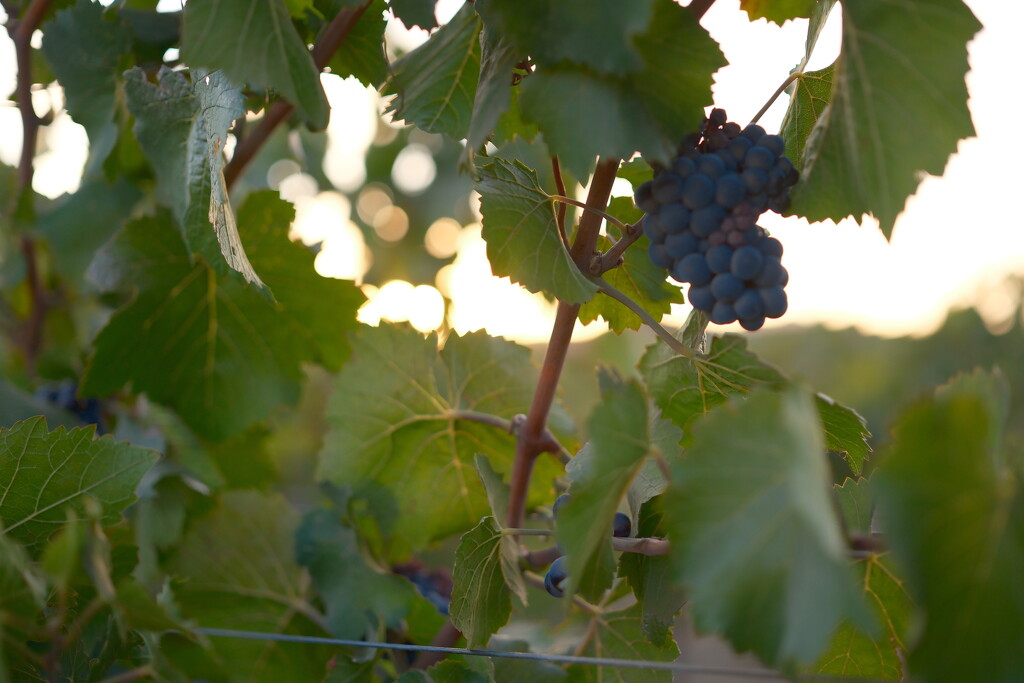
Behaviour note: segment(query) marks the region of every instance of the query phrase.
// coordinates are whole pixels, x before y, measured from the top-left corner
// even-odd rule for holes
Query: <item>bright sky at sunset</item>
[[[1024,22],[1024,5],[996,0],[966,0],[985,27],[971,44],[968,84],[977,137],[962,142],[942,178],[928,177],[910,200],[888,244],[870,218],[860,227],[853,220],[809,225],[803,220],[766,214],[759,223],[784,242],[783,261],[790,273],[788,312],[783,319],[765,326],[821,322],[834,326],[855,325],[868,332],[890,335],[928,333],[940,324],[949,306],[976,304],[992,323],[1008,315],[1018,295],[1004,284],[1008,273],[1024,273],[1024,220],[1013,206],[1024,179],[1018,159],[1024,158],[1024,137],[1003,135],[1005,122],[1020,108],[1020,96],[1007,74],[1019,74],[1024,63],[1017,33]],[[378,133],[374,121],[380,106],[376,94],[353,82],[327,75],[322,79],[332,104],[331,139],[326,172],[341,192],[323,192],[290,161],[272,168],[270,182],[298,206],[295,234],[311,244],[325,239],[316,267],[325,274],[359,279],[368,266],[369,251],[351,218],[358,213],[384,239],[404,239],[409,227],[404,211],[392,204],[387,188],[367,187],[351,200],[344,195],[360,189],[365,173],[361,157]],[[438,290],[454,300],[449,314],[458,332],[486,327],[489,332],[531,342],[547,340],[553,306],[490,274],[478,225],[463,226],[440,220],[428,231],[426,248],[439,257],[457,253],[454,263],[441,270],[433,286],[396,282],[366,291],[374,299],[363,312],[364,320],[407,319],[422,330],[438,325],[444,309]],[[807,21],[788,22],[782,29],[764,21],[748,23],[735,0],[718,0],[702,21],[720,43],[731,65],[716,75],[715,102],[740,124],[749,120],[802,57]],[[86,133],[66,115],[59,116],[47,133],[49,146],[38,159],[35,189],[51,198],[75,189],[85,157]],[[425,191],[436,173],[427,139],[405,149],[393,168],[393,181],[403,192]],[[20,148],[20,120],[12,103],[0,108],[0,161],[15,165]],[[832,62],[838,51],[840,16],[837,8],[808,68],[815,69]],[[14,52],[5,32],[0,37],[0,91],[7,94],[14,88]],[[388,44],[410,48],[426,37],[423,31],[408,32],[395,22],[389,27]],[[777,130],[788,101],[784,95],[760,122],[769,130]],[[58,87],[37,94],[36,107],[42,112],[61,97]],[[440,0],[438,18],[444,22],[461,6],[461,0]],[[579,329],[580,338],[602,333],[603,323]],[[678,306],[668,324],[680,324],[689,307]],[[161,0],[161,9],[180,9],[180,0]]]

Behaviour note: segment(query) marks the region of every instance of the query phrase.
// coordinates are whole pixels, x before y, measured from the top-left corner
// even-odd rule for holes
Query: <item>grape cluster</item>
[[[675,280],[690,284],[688,298],[693,307],[706,313],[711,323],[726,324],[738,321],[747,330],[758,330],[767,318],[779,318],[789,305],[784,288],[788,281],[788,271],[781,265],[782,244],[755,223],[767,209],[782,213],[789,208],[789,190],[797,181],[798,173],[790,160],[782,154],[785,147],[782,137],[766,133],[762,127],[752,124],[743,129],[728,120],[724,109],[714,109],[698,133],[687,138],[670,168],[656,167],[654,179],[638,186],[634,198],[638,207],[645,212],[642,229],[650,241],[649,258],[654,265],[668,269]]]

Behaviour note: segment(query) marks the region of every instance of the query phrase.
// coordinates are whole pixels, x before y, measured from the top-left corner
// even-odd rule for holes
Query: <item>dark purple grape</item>
[[[746,168],[742,173],[741,177],[745,184],[746,189],[751,195],[764,192],[768,184],[768,174],[765,169],[757,168]]]
[[[799,178],[799,173],[794,166],[791,160],[781,155],[776,162],[775,168],[783,174],[783,187],[790,187],[794,185]]]
[[[653,181],[646,181],[637,188],[634,194],[634,201],[637,207],[646,213],[650,214],[658,211],[660,204],[653,198]]]
[[[657,218],[657,216],[652,214],[646,214],[642,220],[642,228],[645,235],[653,244],[660,244],[664,242],[666,237],[665,232]]]
[[[729,145],[727,148],[737,162],[742,162],[748,149],[753,146],[752,141],[744,137],[737,137],[731,140]]]
[[[715,154],[705,154],[697,162],[697,171],[712,179],[716,179],[727,171],[726,163],[720,157]]]
[[[723,325],[735,322],[737,318],[734,308],[730,303],[723,301],[717,301],[714,305],[709,316],[710,322]]]
[[[683,183],[682,179],[672,173],[663,173],[654,179],[652,187],[652,194],[655,200],[661,204],[670,204],[678,201],[683,193]]]
[[[783,254],[783,245],[779,240],[773,237],[768,237],[760,242],[759,247],[766,256],[773,256],[780,259]]]
[[[758,145],[768,148],[777,157],[783,156],[785,149],[785,142],[780,136],[772,134],[766,134],[756,141]]]
[[[716,299],[730,303],[735,301],[741,296],[744,291],[744,285],[742,280],[731,273],[721,273],[714,276],[711,282],[711,290]]]
[[[690,286],[687,297],[691,305],[695,308],[702,311],[707,312],[711,311],[716,301],[709,285],[704,285],[700,286]]]
[[[765,316],[757,316],[759,317],[745,318],[740,317],[739,321],[741,326],[748,331],[755,331],[760,329],[763,325],[765,320]]]
[[[790,198],[788,194],[777,195],[769,197],[767,206],[771,210],[782,215],[790,208]]]
[[[726,210],[721,206],[717,204],[710,204],[702,208],[694,211],[691,216],[690,225],[690,229],[699,237],[706,238],[719,228],[723,220],[726,216]]]
[[[629,537],[631,533],[631,521],[629,516],[621,512],[617,512],[614,517],[613,524],[613,536],[619,538]]]
[[[687,157],[681,156],[675,159],[672,164],[672,172],[679,177],[684,179],[696,171],[696,166],[695,161]]]
[[[563,585],[568,576],[567,571],[567,559],[565,555],[556,559],[550,566],[548,571],[545,576],[545,589],[554,597],[560,598],[565,596]]]
[[[652,242],[648,248],[648,256],[651,263],[657,267],[667,269],[673,266],[673,260],[663,245]]]
[[[684,230],[688,227],[691,217],[690,212],[686,207],[678,203],[663,205],[657,215],[657,220],[663,232],[668,235],[680,232]]]
[[[675,261],[697,251],[699,240],[691,231],[688,230],[670,235],[665,239],[664,244],[665,250]]]
[[[767,148],[759,145],[755,145],[748,150],[743,163],[744,168],[759,168],[767,171],[773,167],[776,161],[776,156]],[[662,202],[657,192],[657,186],[655,186],[655,197]]]
[[[740,127],[737,123],[733,122],[728,122],[723,125],[723,131],[730,140],[736,138],[740,135],[741,131]]]
[[[709,245],[709,249],[726,244],[727,235],[724,228],[724,220],[723,222],[723,228],[710,234],[707,239]],[[726,220],[728,220],[727,216]]]
[[[716,185],[715,198],[715,202],[719,205],[727,209],[731,209],[737,206],[745,199],[747,192],[747,187],[742,177],[735,173],[727,173],[719,178]]]
[[[774,256],[766,256],[760,272],[757,276],[754,281],[757,286],[762,288],[771,287],[778,285],[784,270],[778,257]]]
[[[741,133],[742,136],[750,140],[756,145],[762,136],[766,135],[764,129],[760,126],[755,124],[751,124],[744,128]]]
[[[737,171],[739,163],[727,148],[725,149],[721,149],[715,152],[714,155],[721,159],[725,166],[727,173]]]
[[[744,319],[754,319],[760,317],[763,321],[764,313],[764,304],[757,289],[747,288],[735,301],[734,306],[737,315],[741,321]]]
[[[707,176],[701,173],[695,173],[687,177],[684,182],[682,198],[685,205],[692,210],[699,209],[709,204],[713,198],[715,185],[713,181]]]
[[[731,260],[734,252],[732,246],[724,245],[712,247],[706,254],[705,258],[711,271],[716,274],[730,271]]]
[[[764,261],[764,257],[761,251],[757,247],[748,245],[739,247],[734,253],[732,257],[730,268],[731,273],[742,280],[751,280],[757,277],[762,267]]]
[[[728,119],[726,111],[721,108],[713,108],[708,117],[708,125],[713,128],[718,128],[726,124]]]
[[[570,499],[570,495],[567,493],[561,493],[555,500],[552,506],[552,513],[553,517],[557,518],[560,510]]]
[[[711,278],[711,272],[703,255],[698,252],[688,255],[676,262],[672,269],[672,277],[680,282],[687,282],[699,286],[708,282]]]
[[[788,298],[782,286],[773,286],[775,287],[762,288],[758,290],[761,299],[764,305],[764,313],[766,317],[773,318],[779,318],[785,313],[788,307]]]

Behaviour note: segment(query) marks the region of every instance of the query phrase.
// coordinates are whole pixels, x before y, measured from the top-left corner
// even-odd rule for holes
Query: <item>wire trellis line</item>
[[[195,633],[213,637],[230,637],[243,639],[330,645],[350,647],[436,653],[538,661],[553,663],[560,663],[667,671],[703,675],[729,676],[747,678],[786,678],[782,674],[771,670],[747,668],[716,667],[684,663],[566,655],[554,655],[538,653],[484,650],[398,643],[376,642],[333,638],[206,627],[199,627],[191,631]],[[823,674],[800,674],[788,680],[833,682],[840,683],[886,683],[883,679],[827,675]]]

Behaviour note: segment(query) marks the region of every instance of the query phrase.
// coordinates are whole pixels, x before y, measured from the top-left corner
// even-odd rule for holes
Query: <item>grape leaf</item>
[[[479,167],[481,178],[477,188],[481,195],[481,212],[483,216],[483,236],[487,243],[487,255],[495,276],[511,278],[533,292],[545,291],[566,302],[582,302],[591,298],[597,287],[580,272],[560,239],[554,212],[554,203],[538,184],[536,173],[518,161],[512,162],[496,157]]]
[[[629,159],[638,150],[650,161],[669,162],[682,137],[696,129],[704,115],[704,107],[711,104],[712,73],[727,64],[719,48],[688,10],[669,0],[654,0],[653,17],[646,32],[633,37],[633,42],[644,63],[643,70],[623,76],[602,75],[582,65],[566,62],[539,69],[523,81],[520,102],[524,120],[538,125],[552,153],[557,155],[565,168],[578,177],[584,177],[595,156]]]
[[[873,555],[856,563],[857,570],[862,576],[861,582],[865,597],[877,623],[883,624],[880,633],[872,636],[848,622],[843,622],[833,637],[831,644],[815,665],[810,668],[813,673],[893,680],[904,680],[903,659],[906,651],[906,640],[913,606],[902,581],[892,571],[884,557]]]
[[[383,92],[396,95],[386,110],[396,118],[405,120],[428,132],[446,134],[455,139],[467,137],[480,70],[480,20],[470,3],[466,3],[450,22],[429,37],[428,41],[392,64],[392,77]]]
[[[44,25],[42,49],[54,73],[64,89],[67,110],[73,119],[85,128],[90,141],[86,175],[93,175],[116,144],[118,132],[114,119],[118,96],[119,64],[124,53],[128,52],[132,45],[132,33],[126,26],[104,19],[105,8],[100,3],[80,2],[70,8],[59,11]]]
[[[481,34],[481,62],[479,78],[474,99],[470,124],[467,133],[467,158],[471,164],[476,152],[480,150],[494,130],[500,118],[511,106],[511,84],[513,69],[522,57],[505,38],[484,25]]]
[[[673,561],[679,579],[685,584],[695,624],[699,631],[722,633],[738,651],[753,650],[767,665],[780,666],[813,662],[826,647],[836,626],[844,617],[869,627],[866,610],[855,590],[838,521],[828,493],[829,478],[820,423],[810,396],[797,386],[777,393],[762,389],[753,392],[744,402],[721,406],[695,425],[686,457],[672,463],[672,482],[664,501]]]
[[[854,475],[860,475],[871,450],[867,442],[871,435],[867,428],[865,419],[854,410],[838,403],[826,395],[818,393],[815,398],[817,409],[823,425],[827,448],[840,453]]]
[[[619,558],[619,574],[627,579],[641,607],[641,627],[646,639],[661,648],[673,641],[672,629],[676,616],[686,601],[686,595],[676,580],[667,556],[649,556],[637,553],[623,552]],[[660,537],[665,535],[662,515],[659,504],[652,502],[643,506],[637,522],[637,537]]]
[[[494,665],[489,659],[482,657],[471,657],[461,661],[449,660],[440,662],[429,669],[430,680],[434,683],[494,683]]]
[[[566,672],[554,663],[544,661],[504,658],[493,658],[495,681],[530,681],[530,683],[559,683],[567,678]],[[499,636],[491,639],[488,648],[495,651],[510,652],[529,652],[531,648],[529,641]]]
[[[613,613],[601,612],[591,617],[591,636],[580,654],[591,657],[595,656],[643,661],[671,662],[679,656],[678,648],[672,639],[663,647],[659,647],[648,641],[643,632],[641,606],[635,605],[625,610]],[[646,669],[603,667],[584,664],[574,664],[568,668],[571,680],[589,683],[605,683],[609,681],[621,683],[667,683],[673,679],[670,671]]]
[[[586,455],[574,458],[567,469],[571,480],[569,501],[559,511],[556,527],[559,543],[568,557],[569,591],[579,590],[583,597],[593,602],[599,601],[604,591],[612,585],[614,561],[610,561],[613,518],[634,477],[639,470],[650,449],[649,419],[646,397],[638,381],[625,380],[609,371],[602,371],[599,376],[601,399],[588,420],[589,442]]]
[[[499,526],[503,526],[500,521],[506,518],[508,505],[509,487],[491,465],[485,455],[477,454],[473,460],[486,492],[493,516]],[[500,565],[507,586],[520,600],[525,606],[528,602],[528,596],[524,579],[519,568],[519,545],[512,536],[506,536],[501,539]]]
[[[40,232],[49,242],[55,263],[62,276],[76,285],[83,277],[96,251],[119,229],[141,195],[139,188],[122,178],[112,185],[100,180],[89,182],[81,187],[55,208],[39,218],[37,225]]]
[[[411,28],[417,26],[425,30],[430,31],[438,26],[435,14],[435,0],[389,0],[389,6],[395,15],[406,27]]]
[[[517,563],[519,550],[513,537],[502,535],[500,526],[491,515],[481,520],[477,526],[463,535],[456,551],[453,572],[453,588],[450,609],[452,623],[466,637],[469,648],[484,648],[493,634],[507,623],[511,614],[511,592],[506,582],[503,566],[505,562],[503,556],[511,552]]]
[[[379,88],[388,77],[388,63],[383,47],[384,32],[386,24],[383,14],[386,8],[383,0],[375,0],[361,16],[333,56],[328,64],[332,73],[341,77],[354,76],[368,87]]]
[[[671,311],[671,304],[686,302],[681,288],[668,282],[665,270],[652,264],[647,255],[649,241],[644,235],[624,253],[623,264],[602,275],[607,282],[630,298],[658,320]],[[618,301],[600,291],[596,296],[582,306],[579,313],[580,322],[589,323],[601,316],[617,334],[629,329],[638,330],[643,323],[640,317]],[[636,209],[631,198],[618,197],[609,202],[608,213],[628,223],[636,224],[644,214]],[[599,247],[603,252],[612,245],[609,239],[600,237]]]
[[[915,191],[923,172],[940,175],[960,139],[974,135],[964,79],[968,66],[966,44],[982,26],[961,0],[912,0],[900,3],[896,13],[890,0],[865,0],[853,3],[842,3],[843,31],[841,54],[835,66],[832,99],[817,122],[804,150],[801,182],[794,188],[792,212],[814,221],[873,213],[888,238],[908,196]],[[908,136],[903,122],[912,122],[913,134]]]
[[[484,22],[494,33],[508,40],[520,57],[529,55],[541,68],[569,60],[597,72],[624,75],[642,70],[645,64],[636,46],[636,39],[647,31],[653,15],[652,0],[635,0],[626,4],[615,0],[562,0],[558,2],[532,2],[525,4],[520,0],[476,0],[476,8]]]
[[[218,441],[239,433],[278,404],[297,400],[304,362],[317,362],[335,371],[349,354],[344,332],[355,327],[355,311],[365,298],[351,283],[319,277],[312,268],[313,255],[301,245],[288,242],[285,236],[293,208],[270,191],[250,194],[239,213],[240,226],[251,256],[271,285],[279,288],[277,304],[272,304],[234,277],[221,277],[203,263],[192,263],[178,234],[165,213],[134,221],[94,260],[92,272],[106,290],[137,286],[136,296],[114,314],[98,336],[82,382],[82,392],[105,396],[131,381],[134,389],[174,408],[195,432]]]
[[[86,518],[84,505],[87,497],[97,501],[102,511],[100,518],[104,524],[113,524],[121,518],[121,511],[136,499],[134,491],[142,477],[158,459],[157,452],[113,440],[109,435],[95,440],[95,426],[66,430],[62,427],[49,431],[44,417],[34,417],[7,428],[0,428],[0,535],[8,535],[22,544],[33,554],[38,553],[50,535],[64,526],[69,508]]]
[[[832,485],[842,515],[847,532],[851,534],[871,534],[871,524],[874,511],[874,498],[873,494],[864,478],[857,479],[847,478],[842,485]]]
[[[888,541],[912,595],[922,611],[920,632],[908,660],[910,674],[923,681],[975,680],[1012,682],[1024,668],[1024,563],[1024,469],[1019,458],[1008,465],[1000,461],[992,436],[1000,431],[1006,408],[993,398],[1005,394],[1004,378],[997,374],[963,378],[909,407],[896,422],[892,441],[873,479]]]
[[[747,12],[750,21],[764,18],[781,26],[785,21],[798,18],[805,18],[810,16],[818,0],[740,0],[741,9]]]
[[[275,89],[301,111],[312,130],[321,130],[327,126],[330,110],[326,95],[320,83],[318,70],[309,51],[294,26],[284,0],[210,0],[186,4],[184,12],[182,34],[182,57],[192,67],[207,67],[211,72],[222,69],[227,78],[235,82],[248,82],[256,86]]]
[[[356,662],[343,655],[337,655],[332,661],[332,665],[323,683],[363,683],[381,681],[378,677],[374,675],[374,671],[378,664],[376,659],[372,659],[362,662]]]
[[[790,88],[790,103],[780,126],[780,134],[786,142],[785,154],[799,168],[803,166],[803,155],[809,138],[815,125],[831,100],[833,80],[835,73],[835,63],[821,70],[799,73]]]
[[[359,639],[383,624],[390,628],[398,628],[418,594],[410,582],[398,576],[378,571],[370,566],[362,559],[355,532],[341,524],[337,514],[327,510],[313,510],[304,516],[295,533],[295,552],[298,563],[307,568],[326,607],[326,623],[331,632],[338,638]]]
[[[425,337],[408,327],[365,328],[355,339],[353,357],[336,379],[327,411],[329,429],[320,459],[318,476],[341,486],[351,486],[357,497],[364,498],[381,524],[394,506],[400,512],[385,533],[391,549],[381,552],[390,559],[402,559],[410,549],[417,549],[432,540],[468,529],[489,513],[488,501],[477,482],[473,461],[475,454],[485,454],[498,472],[509,473],[514,450],[514,437],[500,428],[462,417],[478,413],[508,417],[526,412],[531,400],[537,375],[527,348],[477,332],[464,336],[450,335],[439,353],[435,335]],[[561,467],[543,458],[538,461],[529,500],[537,502],[549,497],[549,483]]]
[[[191,528],[168,565],[168,571],[182,580],[175,588],[175,598],[184,616],[206,627],[325,637],[326,633],[309,616],[318,614],[312,604],[312,585],[303,569],[296,563],[294,534],[299,525],[299,514],[280,496],[246,492],[228,492],[222,496],[213,512]],[[213,660],[225,669],[215,680],[236,681],[320,680],[335,649],[319,644],[282,643],[230,638],[218,638],[210,640]],[[187,669],[195,654],[175,649],[166,653],[171,660]]]
[[[11,537],[0,534],[0,615],[11,614],[26,620],[33,614],[44,607],[47,594],[46,582],[24,548]],[[0,623],[5,627],[9,623],[7,619],[0,619]],[[0,626],[0,637],[4,631]]]

